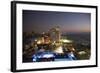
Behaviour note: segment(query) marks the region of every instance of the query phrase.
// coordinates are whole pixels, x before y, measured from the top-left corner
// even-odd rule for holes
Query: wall
[[[10,70],[10,28],[11,30],[10,25],[10,1],[12,0],[0,0],[0,73],[11,73]],[[43,2],[49,2],[60,3],[64,3],[71,4],[69,3],[74,4],[81,4],[85,5],[83,4],[90,5],[98,5],[99,9],[100,7],[100,0],[34,0],[32,1]],[[99,73],[100,71],[100,67],[97,67],[95,68],[88,68],[74,69],[59,70],[46,71],[42,71],[42,73],[53,73],[51,72],[57,73],[55,72],[64,73],[87,73],[85,72],[90,73],[94,72]],[[98,21],[100,18],[100,14],[98,15]],[[41,73],[41,71],[37,71],[39,72],[33,72],[36,73]],[[100,37],[100,33],[99,32],[98,37]],[[99,42],[97,43],[100,43],[100,38],[98,40]],[[99,47],[98,49],[98,53],[100,51]],[[26,72],[29,73],[34,73],[32,72]],[[100,9],[99,10],[98,14],[99,13],[100,13]],[[98,29],[100,26],[100,25],[98,25]],[[100,53],[98,54],[99,56],[100,54]],[[100,62],[99,64],[99,66],[100,66]],[[99,21],[98,24],[100,23]],[[100,61],[100,57],[99,60]],[[22,73],[24,73],[23,71]],[[100,29],[99,30],[100,32]]]

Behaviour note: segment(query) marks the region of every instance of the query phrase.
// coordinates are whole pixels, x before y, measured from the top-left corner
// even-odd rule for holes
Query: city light
[[[56,53],[63,53],[63,51],[62,46],[60,46],[56,48],[57,49],[53,51]]]
[[[70,40],[65,39],[61,39],[60,42],[65,43],[72,43],[72,41]]]

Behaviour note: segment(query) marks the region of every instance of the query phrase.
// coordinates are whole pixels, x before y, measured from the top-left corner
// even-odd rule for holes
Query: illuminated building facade
[[[52,42],[59,42],[61,37],[60,28],[61,27],[57,26],[49,30],[50,36]]]

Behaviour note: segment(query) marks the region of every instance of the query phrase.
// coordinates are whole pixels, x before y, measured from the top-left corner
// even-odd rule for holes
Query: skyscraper
[[[57,26],[55,27],[50,29],[49,31],[51,40],[54,42],[59,42],[61,37],[60,28],[61,27]]]

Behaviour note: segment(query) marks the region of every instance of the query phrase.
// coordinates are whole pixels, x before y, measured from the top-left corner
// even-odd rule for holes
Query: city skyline
[[[59,26],[62,33],[73,32],[90,32],[91,30],[91,17],[90,13],[84,13],[68,12],[55,12],[51,11],[53,12],[49,11],[39,11],[27,10],[23,10],[23,31],[25,32],[29,32],[34,31],[38,33],[46,32],[50,29],[54,27]]]

